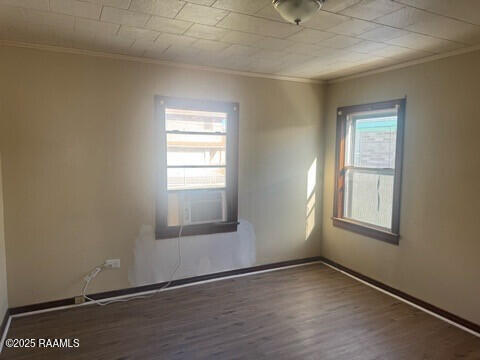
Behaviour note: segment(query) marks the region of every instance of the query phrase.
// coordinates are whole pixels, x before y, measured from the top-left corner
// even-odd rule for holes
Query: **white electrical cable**
[[[171,283],[173,280],[174,276],[180,267],[182,263],[181,250],[180,240],[182,233],[183,229],[183,225],[180,225],[179,233],[178,238],[177,244],[178,250],[178,260],[177,265],[170,278],[170,279],[167,284],[161,287],[157,292],[165,288],[169,287]]]
[[[110,301],[103,302],[98,300],[93,299],[86,295],[87,288],[91,281],[103,270],[107,268],[105,264],[95,267],[84,279],[85,283],[82,289],[82,297],[87,300],[91,301],[100,306],[105,306],[117,302],[126,302],[131,300],[148,298],[153,296],[162,290],[170,286],[176,273],[180,267],[182,263],[181,250],[181,237],[183,229],[183,225],[180,225],[179,233],[177,238],[178,258],[176,267],[171,275],[169,280],[166,284],[156,291],[148,295],[142,295],[119,299],[115,299]]]

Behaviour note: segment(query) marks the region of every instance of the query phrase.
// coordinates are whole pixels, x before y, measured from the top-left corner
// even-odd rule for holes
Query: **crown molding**
[[[158,60],[147,58],[120,54],[108,53],[90,50],[47,45],[4,40],[0,40],[0,46],[27,48],[62,53],[74,54],[105,58],[134,62],[157,65],[167,66],[186,69],[219,73],[241,76],[256,78],[262,78],[283,81],[318,84],[334,84],[355,79],[404,68],[460,55],[480,50],[480,45],[476,45],[440,54],[431,55],[418,59],[387,66],[372,70],[365,71],[341,77],[330,79],[316,79],[293,77],[278,75],[232,70],[213,67],[173,62],[172,61]]]
[[[328,84],[334,84],[350,80],[356,79],[373,75],[381,73],[409,67],[438,60],[456,56],[480,50],[480,44],[444,53],[427,56],[422,58],[401,63],[387,66],[376,69],[358,73],[342,77],[340,77],[324,81]]]
[[[305,78],[293,77],[271,74],[267,74],[243,71],[239,71],[206,66],[172,62],[172,61],[157,60],[148,58],[119,54],[110,53],[81,49],[39,44],[21,42],[5,40],[0,40],[0,46],[27,48],[62,53],[74,54],[113,59],[142,63],[166,66],[193,70],[204,71],[234,75],[257,78],[261,78],[304,83],[325,84],[326,82],[322,80]]]

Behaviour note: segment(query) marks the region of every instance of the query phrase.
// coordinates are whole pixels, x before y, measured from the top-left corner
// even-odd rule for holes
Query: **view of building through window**
[[[371,224],[389,229],[391,228],[392,220],[396,143],[397,123],[397,115],[394,109],[366,113],[352,114],[347,118],[345,153],[345,181],[344,216],[353,220]]]
[[[226,113],[172,109],[166,109],[167,151],[167,166],[168,190],[211,188],[225,188],[226,172]]]
[[[226,202],[225,189],[226,185],[227,125],[227,113],[197,111],[166,108],[165,113],[165,120],[167,147],[167,188],[169,192],[168,197],[168,225],[193,224],[215,221],[224,221],[226,217]]]

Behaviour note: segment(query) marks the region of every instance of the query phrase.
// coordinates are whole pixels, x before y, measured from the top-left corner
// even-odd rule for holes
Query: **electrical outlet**
[[[107,259],[105,262],[105,267],[108,268],[120,268],[120,259]]]

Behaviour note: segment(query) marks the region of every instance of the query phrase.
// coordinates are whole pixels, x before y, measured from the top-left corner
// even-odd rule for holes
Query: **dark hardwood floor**
[[[409,359],[480,359],[480,339],[354,280],[321,264],[305,266],[220,281],[163,292],[150,298],[100,307],[95,305],[13,319],[7,338],[79,338],[81,347],[74,349],[4,349],[1,359],[265,359]]]

